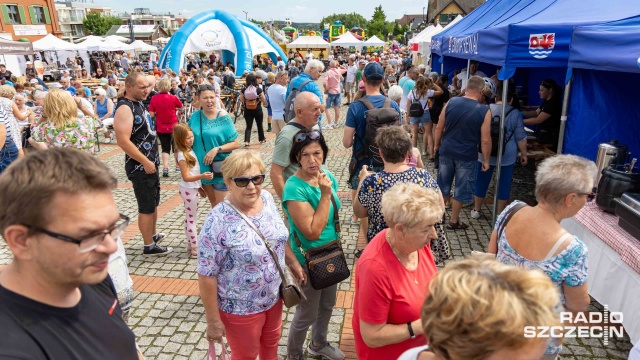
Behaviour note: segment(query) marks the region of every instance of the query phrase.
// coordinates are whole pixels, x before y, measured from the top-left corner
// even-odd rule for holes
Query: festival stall
[[[330,44],[331,47],[343,47],[348,48],[352,46],[357,48],[361,48],[362,46],[366,46],[363,41],[357,39],[351,31],[348,31],[343,34],[336,40],[332,41]]]
[[[22,70],[19,63],[19,59],[18,55],[32,55],[34,52],[33,48],[32,43],[28,42],[23,42],[8,40],[0,38],[0,54],[2,54],[2,64],[4,64],[8,70],[17,76],[22,75]]]
[[[300,36],[290,43],[286,44],[286,48],[291,49],[323,49],[327,50],[330,48],[330,44],[323,39],[319,36]]]
[[[209,53],[215,51],[220,52],[223,64],[230,62],[234,65],[237,76],[241,76],[245,70],[249,71],[253,69],[253,57],[262,54],[267,54],[275,64],[278,55],[286,62],[286,55],[278,45],[261,29],[253,23],[221,10],[213,10],[198,14],[188,20],[171,38],[163,50],[159,62],[159,66],[164,69],[171,69],[177,72],[185,66],[185,59],[188,54],[196,52],[202,52]]]
[[[380,52],[384,50],[384,46],[386,45],[386,42],[380,39],[375,35],[374,35],[363,43],[364,48],[365,46],[366,52],[370,53],[375,52]]]
[[[151,51],[156,51],[158,50],[155,46],[147,44],[141,40],[137,40],[128,45],[133,47],[136,51],[140,52]]]

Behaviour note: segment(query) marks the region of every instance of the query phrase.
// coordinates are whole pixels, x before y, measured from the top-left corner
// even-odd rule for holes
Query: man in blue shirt
[[[302,85],[305,81],[310,80],[301,90],[302,93],[306,91],[314,93],[320,99],[321,107],[321,112],[325,111],[324,95],[315,81],[319,79],[324,68],[324,64],[318,60],[312,59],[308,61],[304,71],[299,75],[291,80],[287,89],[285,100],[289,95],[292,89],[297,88]],[[321,121],[322,115],[318,119],[318,125],[321,129]]]
[[[67,91],[70,92],[74,97],[76,94],[76,90],[74,87],[70,86],[70,80],[66,78],[63,77],[59,82],[62,87],[62,89]]]
[[[353,148],[352,159],[363,148],[366,129],[366,121],[365,117],[367,110],[366,105],[359,101],[354,101],[349,107],[346,117],[343,139],[344,148]],[[380,64],[376,62],[371,62],[364,67],[363,78],[366,93],[365,96],[372,104],[376,108],[381,108],[387,98],[380,93],[380,88],[384,75],[384,70]],[[352,190],[352,197],[356,197],[359,183],[358,174],[361,168],[365,165],[371,165],[372,159],[369,158],[358,161],[356,165],[356,170],[349,180],[350,186]],[[400,117],[400,109],[398,105],[395,101],[391,101],[391,107],[397,111]],[[380,171],[383,167],[369,167],[369,171]]]
[[[91,89],[90,91],[89,87],[83,85],[82,80],[79,78],[74,79],[76,80],[72,80],[74,88],[77,90],[80,89],[84,89],[87,98],[90,98],[92,94]]]

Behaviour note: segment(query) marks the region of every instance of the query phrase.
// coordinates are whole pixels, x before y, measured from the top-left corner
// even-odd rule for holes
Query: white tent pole
[[[504,132],[505,124],[506,108],[508,101],[508,79],[503,80],[502,103],[500,122],[499,140],[496,167],[495,172],[496,170],[493,212],[492,220],[491,224],[495,224],[496,218],[498,214],[497,212],[498,208],[498,201],[499,187],[501,172],[501,168],[502,156],[504,144]]]
[[[558,143],[557,154],[563,154],[563,149],[564,135],[566,128],[568,105],[573,76],[572,75],[567,83],[565,89],[563,103],[562,108],[561,121],[560,126]]]
[[[468,80],[470,77],[470,67],[471,59],[468,59],[467,67],[466,72],[467,82],[468,84]]]
[[[440,75],[443,75],[444,73],[444,57],[442,56],[440,57],[441,63],[441,71]]]

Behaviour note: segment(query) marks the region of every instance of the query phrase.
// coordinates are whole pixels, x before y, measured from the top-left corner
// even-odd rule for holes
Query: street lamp
[[[248,20],[248,11],[243,11],[245,14],[245,19]]]

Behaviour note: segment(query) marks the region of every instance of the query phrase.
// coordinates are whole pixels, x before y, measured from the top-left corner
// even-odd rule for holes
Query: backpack
[[[248,110],[255,110],[258,106],[258,98],[257,89],[254,85],[249,85],[245,90],[243,94],[243,95],[245,99],[245,109]]]
[[[291,91],[286,99],[285,103],[284,112],[285,110],[284,116],[285,124],[292,120],[295,116],[295,99],[297,95],[301,92],[302,88],[313,80],[307,79],[297,88],[292,88]]]
[[[234,88],[235,82],[235,77],[231,75],[224,75],[223,78],[223,82],[224,86],[228,87],[232,89]]]
[[[428,105],[428,103],[423,107],[421,103],[420,102],[420,98],[417,98],[417,94],[416,94],[415,90],[412,91],[413,95],[413,99],[412,102],[410,106],[409,113],[410,116],[415,118],[419,118],[423,116],[426,108]]]
[[[299,75],[300,73],[299,67],[293,66],[289,68],[288,73],[289,79],[293,79]]]
[[[497,156],[498,154],[499,141],[500,129],[500,122],[501,114],[495,115],[494,114],[490,107],[492,117],[490,125],[490,130],[492,145],[491,152],[491,156]],[[508,143],[514,135],[513,131],[508,138],[504,139],[503,143],[502,154],[504,155],[505,150]],[[511,112],[516,109],[512,107],[505,115],[505,126],[504,130],[506,135],[507,130],[506,127],[506,120]],[[480,146],[478,150],[480,154],[481,152]]]
[[[365,114],[365,124],[366,122],[365,137],[363,147],[364,151],[361,151],[360,156],[356,156],[356,160],[360,161],[364,159],[372,159],[371,166],[383,166],[384,164],[379,154],[379,148],[375,142],[376,132],[381,128],[400,124],[400,114],[394,109],[390,107],[391,101],[387,96],[382,107],[376,109],[368,98],[364,97],[358,100],[368,108]]]

